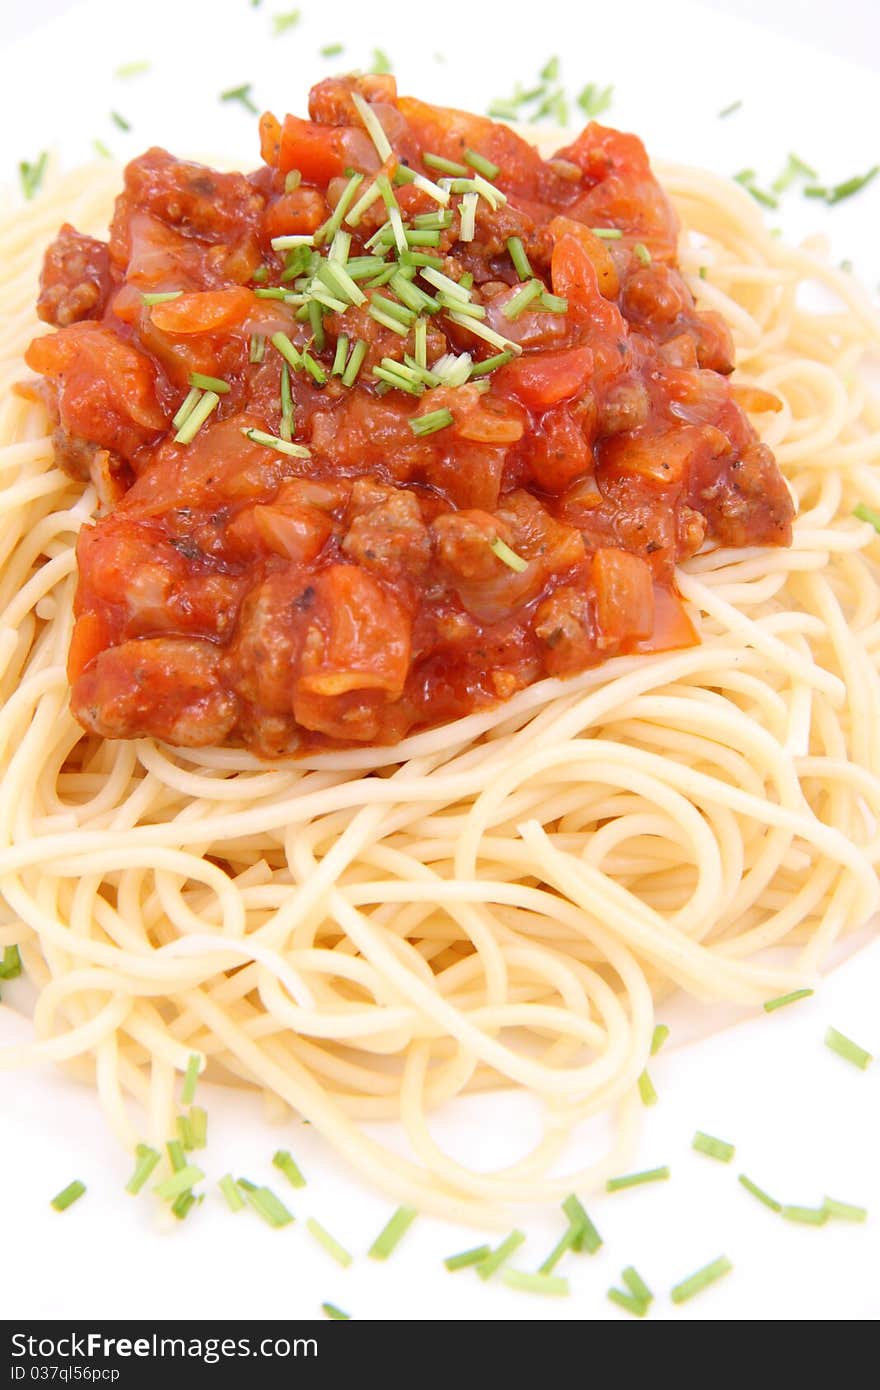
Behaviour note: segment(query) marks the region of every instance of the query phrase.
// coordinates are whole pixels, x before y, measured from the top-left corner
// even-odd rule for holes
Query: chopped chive
[[[208,1120],[207,1113],[203,1107],[192,1105],[189,1118],[191,1141],[191,1149],[204,1149],[207,1144],[207,1130]]]
[[[850,1063],[865,1071],[873,1060],[873,1056],[860,1046],[830,1026],[826,1032],[824,1040],[826,1046]]]
[[[342,375],[344,371],[349,349],[349,340],[347,334],[340,334],[337,339],[336,344],[333,363],[331,369],[331,375]]]
[[[374,48],[370,68],[370,73],[374,75],[378,75],[390,73],[392,69],[392,64],[387,54],[381,48]]]
[[[568,309],[568,299],[564,297],[554,295],[545,291],[541,294],[537,309],[541,311],[563,314],[567,313]]]
[[[773,209],[778,208],[778,199],[771,194],[759,188],[755,183],[756,173],[751,169],[743,169],[733,176],[735,181],[739,183],[757,201],[763,206]]]
[[[0,979],[9,980],[20,977],[22,973],[22,962],[19,947],[15,945],[4,947],[2,958],[0,962]]]
[[[613,98],[614,86],[600,87],[594,83],[589,83],[582,90],[576,99],[578,105],[588,118],[592,118],[600,114],[610,106]]]
[[[512,360],[513,353],[506,351],[494,355],[472,365],[469,374],[470,378],[480,378],[492,372]]]
[[[216,392],[209,390],[204,392],[201,398],[192,410],[173,438],[175,443],[184,444],[189,444],[213,411],[219,405],[220,397]]]
[[[281,418],[279,428],[279,435],[286,442],[291,442],[294,428],[294,406],[291,392],[290,379],[290,369],[287,362],[283,361],[281,366],[280,385]]]
[[[439,292],[437,296],[437,302],[444,310],[451,311],[471,319],[486,319],[486,309],[481,305],[473,303],[448,295],[444,292]]]
[[[213,391],[219,394],[226,394],[231,390],[230,385],[224,380],[197,372],[192,372],[189,378],[191,386],[207,390]]]
[[[699,268],[699,276],[702,280],[706,280],[708,272],[708,267],[704,265]]]
[[[301,13],[299,9],[294,10],[284,13],[272,16],[273,36],[278,37],[299,23],[301,17]]]
[[[395,265],[388,266],[378,257],[368,256],[350,258],[346,264],[346,271],[354,281],[369,280],[374,274],[383,272],[390,269],[393,275],[396,269]]]
[[[226,90],[220,93],[219,101],[224,102],[238,101],[247,111],[253,114],[258,114],[258,108],[251,97],[252,83],[246,83],[237,87]]]
[[[506,1261],[515,1250],[524,1243],[526,1237],[522,1231],[515,1229],[484,1259],[476,1265],[476,1272],[484,1281],[488,1280]]]
[[[786,190],[799,177],[815,181],[818,176],[817,171],[800,159],[797,155],[790,153],[785,168],[771,186],[773,193],[780,193]]]
[[[414,356],[417,363],[423,369],[427,369],[427,321],[423,318],[419,318],[415,323],[413,332],[414,340]]]
[[[658,1024],[654,1029],[651,1043],[650,1052],[652,1056],[656,1055],[660,1050],[668,1037],[670,1031],[668,1026],[664,1024]]]
[[[353,1262],[353,1256],[315,1219],[310,1217],[306,1223],[306,1228],[340,1266],[347,1267]]]
[[[391,156],[392,150],[386,134],[377,116],[363,97],[358,92],[351,92],[351,99],[372,142],[380,159],[383,163]]]
[[[424,392],[424,383],[404,377],[397,371],[392,370],[382,365],[373,368],[373,375],[390,387],[396,388],[414,396],[421,396]],[[392,359],[384,359],[389,362]]]
[[[473,241],[475,236],[475,221],[478,202],[478,196],[475,192],[463,195],[460,206],[460,221],[459,240],[465,243]]]
[[[653,1294],[639,1274],[633,1266],[629,1266],[622,1271],[622,1279],[633,1296],[642,1302],[649,1304],[653,1299]]]
[[[507,247],[514,266],[521,281],[530,281],[533,277],[533,272],[521,238],[514,236],[507,239]]]
[[[823,1200],[823,1207],[829,1219],[862,1223],[867,1219],[868,1213],[866,1208],[841,1202],[826,1196]]]
[[[179,1140],[169,1140],[166,1145],[169,1159],[173,1171],[176,1172],[183,1170],[187,1165],[187,1161],[185,1156],[183,1143]]]
[[[306,1181],[290,1153],[284,1150],[277,1150],[272,1159],[273,1165],[283,1173],[292,1187],[297,1188],[302,1188],[306,1186]]]
[[[237,1184],[230,1174],[226,1174],[219,1181],[218,1185],[230,1210],[234,1213],[244,1209],[245,1201]]]
[[[651,264],[652,260],[651,254],[648,248],[641,242],[636,242],[633,247],[633,251],[639,261],[646,266]]]
[[[183,291],[179,289],[171,291],[150,293],[144,293],[141,297],[144,305],[151,306],[175,300],[182,296]]]
[[[57,1212],[63,1212],[81,1197],[87,1191],[85,1186],[80,1180],[74,1180],[51,1200],[51,1205]]]
[[[320,306],[313,297],[308,304],[308,318],[315,344],[318,350],[322,350],[325,344],[325,333],[323,325],[323,314]],[[302,355],[304,366],[306,363],[306,355],[305,351]]]
[[[445,1258],[444,1265],[450,1271],[454,1271],[480,1263],[490,1255],[490,1247],[485,1244]]]
[[[612,227],[590,227],[589,229],[592,235],[603,240],[617,240],[622,238],[623,234],[620,229]]]
[[[191,1122],[189,1117],[181,1115],[176,1118],[176,1123],[180,1139],[183,1149],[189,1151],[195,1148]]]
[[[358,340],[352,349],[347,366],[342,376],[342,384],[349,388],[353,386],[357,378],[368,350],[368,344],[363,340]]]
[[[469,147],[465,147],[463,151],[465,159],[471,167],[488,180],[493,180],[497,178],[501,171],[500,167],[496,165],[482,154]]]
[[[341,1309],[332,1303],[326,1302],[321,1304],[321,1308],[327,1317],[332,1320],[350,1320],[351,1315]]]
[[[490,544],[490,548],[499,560],[516,573],[523,573],[528,567],[529,562],[510,548],[501,538],[496,536]]]
[[[606,1296],[608,1300],[635,1316],[644,1317],[649,1310],[649,1304],[643,1300],[635,1297],[616,1288],[612,1287],[607,1292]]]
[[[826,200],[829,194],[829,189],[823,185],[814,185],[805,186],[802,191],[803,195],[808,198]]]
[[[346,215],[350,208],[355,195],[364,179],[363,173],[354,173],[350,177],[329,219],[318,228],[314,235],[314,241],[317,246],[326,241],[331,241],[339,230]]]
[[[118,128],[125,132],[130,132],[132,128],[131,125],[121,114],[114,110],[110,112],[111,120],[116,124]]]
[[[469,271],[464,273],[459,277],[458,284],[461,289],[471,290],[473,287],[473,274]]]
[[[197,1198],[191,1191],[185,1191],[174,1201],[171,1207],[172,1212],[178,1220],[184,1220],[193,1206],[202,1200],[201,1196]]]
[[[320,56],[325,57],[332,57],[340,55],[344,52],[344,45],[339,42],[334,42],[323,46],[319,51]]]
[[[669,1166],[664,1166],[658,1168],[610,1179],[606,1183],[606,1191],[612,1192],[656,1181],[668,1180],[671,1174]]]
[[[657,1093],[647,1069],[645,1069],[640,1075],[638,1079],[638,1087],[642,1103],[646,1107],[656,1104],[658,1098]]]
[[[729,1259],[725,1256],[721,1256],[672,1288],[670,1296],[674,1304],[680,1304],[688,1300],[731,1271],[733,1267]]]
[[[568,1218],[572,1226],[576,1227],[576,1234],[572,1247],[578,1253],[585,1250],[591,1255],[596,1253],[603,1243],[602,1238],[594,1226],[582,1204],[575,1194],[570,1194],[562,1203],[562,1209]]]
[[[778,1009],[813,995],[815,991],[810,988],[803,988],[781,996],[765,1001],[762,1007],[766,1013],[770,1013]]]
[[[436,269],[442,269],[443,259],[430,253],[408,250],[399,256],[399,262],[402,267],[415,268],[430,267]]]
[[[532,1273],[510,1268],[501,1271],[501,1280],[509,1287],[519,1291],[554,1296],[569,1296],[570,1292],[569,1282],[567,1278],[544,1273]]]
[[[299,370],[302,366],[302,356],[292,343],[288,335],[280,331],[271,336],[270,340],[276,349],[294,370]]]
[[[409,424],[411,430],[417,437],[423,437],[449,427],[454,423],[454,417],[448,408],[444,407],[410,419]]]
[[[514,320],[520,316],[534,299],[541,295],[543,291],[543,286],[540,280],[534,279],[516,292],[502,307],[502,314],[509,320]]]
[[[402,337],[407,337],[409,330],[407,324],[398,318],[386,313],[372,302],[368,310],[368,315],[382,326],[387,328]]]
[[[144,73],[150,70],[151,66],[151,62],[144,60],[132,62],[118,66],[115,71],[114,76],[121,79],[127,79]]]
[[[693,1149],[721,1162],[727,1163],[731,1161],[735,1154],[735,1146],[727,1142],[697,1130],[691,1143]]]
[[[319,387],[325,385],[327,380],[327,375],[321,366],[308,351],[304,350],[302,354],[302,359],[303,367]]]
[[[183,1193],[191,1189],[195,1184],[203,1179],[205,1175],[203,1171],[195,1165],[187,1165],[176,1171],[170,1176],[154,1186],[153,1190],[162,1200],[170,1202],[174,1200]]]
[[[436,212],[417,214],[412,218],[415,229],[438,231],[448,229],[452,220],[452,212],[447,208]]]
[[[241,433],[252,442],[275,450],[290,457],[301,458],[311,458],[310,451],[303,446],[294,444],[255,428],[249,427],[241,427]]]
[[[95,138],[92,143],[95,151],[101,158],[108,159],[112,159],[113,155],[111,151],[104,141]]]
[[[43,150],[34,162],[24,161],[19,162],[19,174],[23,193],[27,200],[31,200],[40,188],[48,163],[48,152]]]
[[[369,1257],[376,1260],[385,1260],[391,1255],[404,1235],[418,1214],[414,1207],[402,1206],[397,1209],[373,1243],[368,1252]]]
[[[285,175],[284,190],[285,193],[290,193],[294,191],[299,187],[302,177],[301,172],[297,169],[292,169]]]
[[[250,341],[249,359],[251,363],[257,364],[263,361],[265,350],[265,336],[260,334],[253,334]]]
[[[572,1223],[560,1238],[549,1254],[539,1267],[539,1274],[551,1274],[561,1259],[568,1250],[575,1248],[575,1242],[579,1237],[581,1227]]]
[[[453,176],[468,177],[468,170],[466,166],[441,156],[428,152],[423,152],[421,156],[422,162],[429,167]]]
[[[287,293],[282,287],[270,287],[268,288],[258,288],[253,291],[255,297],[262,299],[285,300]]]
[[[480,321],[449,310],[448,315],[451,321],[468,330],[476,336],[489,343],[500,351],[508,351],[516,355],[522,353],[522,347],[501,335]]]
[[[742,107],[743,103],[742,99],[737,99],[722,109],[717,113],[719,119],[723,119],[733,114]]]
[[[141,1144],[136,1147],[136,1164],[134,1172],[126,1185],[125,1191],[132,1195],[138,1195],[160,1161],[161,1155],[156,1149]]]
[[[747,1191],[771,1210],[777,1213],[782,1212],[782,1204],[777,1201],[753,1182],[743,1173],[738,1176],[738,1181]]]
[[[256,1186],[239,1178],[238,1186],[244,1193],[247,1202],[267,1224],[277,1229],[293,1223],[295,1219],[293,1215],[274,1193],[271,1189],[265,1186]]]
[[[782,1205],[781,1215],[785,1219],[800,1224],[817,1225],[824,1225],[828,1218],[828,1213],[824,1206],[819,1208],[812,1208],[794,1205]]]
[[[874,165],[866,174],[852,177],[837,185],[827,190],[826,200],[829,205],[833,205],[859,192],[875,178],[880,170],[880,166]]]
[[[434,288],[444,293],[452,299],[465,303],[470,300],[470,290],[466,287],[462,287],[458,282],[432,266],[421,268],[422,278],[429,282]]]

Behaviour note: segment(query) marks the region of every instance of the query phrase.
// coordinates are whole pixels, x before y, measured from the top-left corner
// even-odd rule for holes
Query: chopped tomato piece
[[[178,334],[214,333],[237,326],[245,320],[254,303],[252,292],[243,288],[225,290],[185,293],[176,299],[163,302],[153,306],[150,311],[152,321],[157,328],[167,333]]]

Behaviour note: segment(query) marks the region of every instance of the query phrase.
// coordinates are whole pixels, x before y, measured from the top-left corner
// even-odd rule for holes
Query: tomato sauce
[[[697,640],[675,590],[674,567],[708,542],[728,546],[789,544],[793,502],[770,451],[760,442],[731,390],[732,340],[718,314],[698,311],[676,264],[677,221],[637,138],[593,124],[549,161],[503,124],[400,97],[388,76],[321,81],[310,94],[310,119],[262,117],[262,166],[254,174],[218,173],[154,149],[129,164],[106,244],[64,227],[46,256],[38,311],[59,331],[35,340],[26,353],[53,418],[59,462],[96,486],[101,513],[79,536],[75,629],[69,660],[73,712],[85,728],[112,739],[152,735],[177,745],[242,744],[267,757],[309,748],[383,744],[498,702],[544,676],[569,676],[614,655],[682,647]],[[205,416],[190,439],[178,413],[189,395]],[[353,222],[326,229],[341,198]],[[328,246],[351,278],[334,281]]]

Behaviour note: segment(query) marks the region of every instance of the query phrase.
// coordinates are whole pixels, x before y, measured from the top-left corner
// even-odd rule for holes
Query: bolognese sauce
[[[73,713],[86,729],[109,738],[157,737],[179,746],[240,743],[267,757],[313,748],[389,742],[501,701],[543,676],[569,676],[612,656],[683,647],[698,640],[674,588],[674,566],[704,546],[788,545],[793,501],[775,462],[733,396],[731,335],[718,314],[698,310],[676,263],[677,221],[637,138],[593,123],[548,161],[505,125],[398,96],[392,77],[329,78],[311,90],[308,120],[261,118],[262,165],[254,174],[219,173],[153,149],[129,164],[106,244],[64,227],[45,257],[38,312],[59,331],[36,339],[26,353],[54,422],[56,456],[68,471],[95,484],[101,511],[79,535],[75,627],[69,658]]]

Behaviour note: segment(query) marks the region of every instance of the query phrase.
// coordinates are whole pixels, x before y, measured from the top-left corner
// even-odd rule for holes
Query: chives
[[[382,326],[394,332],[402,337],[408,336],[408,329],[405,323],[401,323],[399,319],[392,317],[381,310],[371,303],[368,312],[371,317]]]
[[[680,1304],[688,1300],[731,1271],[733,1267],[727,1256],[722,1256],[699,1270],[672,1288],[670,1295],[672,1300],[675,1304]]]
[[[180,1171],[187,1166],[187,1162],[184,1151],[184,1146],[180,1140],[169,1140],[166,1146],[168,1153],[169,1161],[174,1172]]]
[[[853,177],[827,190],[825,196],[825,200],[829,205],[833,205],[859,192],[874,179],[880,170],[880,166],[874,165],[866,174]]]
[[[268,288],[258,288],[253,291],[256,298],[264,299],[285,300],[287,292],[281,287],[272,287]]]
[[[373,1243],[368,1252],[369,1257],[376,1260],[385,1260],[391,1255],[418,1214],[414,1207],[402,1206],[397,1209]]]
[[[495,179],[501,172],[500,167],[493,163],[483,155],[469,147],[465,147],[463,153],[468,164],[480,174],[489,180]]]
[[[350,1320],[350,1315],[331,1303],[326,1302],[321,1305],[323,1311],[328,1318],[332,1320]]]
[[[197,403],[201,397],[201,391],[196,387],[192,387],[176,413],[172,419],[172,424],[175,429],[179,429],[189,416]]]
[[[194,1099],[198,1077],[201,1068],[202,1058],[198,1053],[192,1053],[189,1058],[181,1093],[181,1103],[190,1105]]]
[[[298,23],[301,17],[301,13],[298,8],[289,12],[272,16],[273,32],[273,36],[279,36]]]
[[[880,513],[864,504],[860,504],[853,510],[853,516],[860,520],[870,523],[880,533]]]
[[[429,282],[436,289],[444,293],[451,298],[466,303],[470,298],[470,292],[468,288],[462,286],[456,281],[442,272],[430,266],[422,268],[421,272],[422,278]]]
[[[476,1272],[485,1281],[490,1278],[519,1246],[523,1244],[526,1238],[522,1231],[515,1229],[501,1244],[476,1266]]]
[[[873,1056],[860,1046],[830,1026],[826,1031],[824,1042],[827,1047],[858,1068],[866,1070],[873,1060]]]
[[[501,1280],[509,1287],[524,1292],[556,1296],[568,1296],[570,1292],[569,1282],[566,1278],[544,1273],[531,1273],[509,1268],[502,1271]]]
[[[113,158],[112,152],[106,144],[102,140],[95,138],[92,143],[96,153],[102,158],[109,159]]]
[[[23,192],[26,199],[31,200],[38,191],[45,173],[48,161],[48,152],[43,151],[33,163],[24,160],[19,163],[19,174]]]
[[[363,173],[353,173],[350,178],[339,199],[331,216],[314,234],[314,243],[319,245],[324,241],[331,241],[339,229],[364,178]]]
[[[338,42],[334,42],[323,46],[319,51],[320,56],[329,57],[338,56],[344,52],[344,45]]]
[[[276,332],[271,338],[272,344],[293,369],[298,371],[302,366],[302,357],[287,335],[282,332]]]
[[[413,224],[416,229],[427,230],[444,230],[450,227],[452,219],[452,214],[450,210],[444,209],[436,212],[418,214],[413,217]]]
[[[528,567],[529,562],[510,548],[501,538],[497,536],[490,544],[490,548],[499,560],[516,573],[523,573]]]
[[[306,1228],[339,1265],[347,1267],[353,1262],[353,1257],[345,1248],[340,1245],[330,1233],[313,1218],[308,1218]]]
[[[657,1103],[657,1092],[646,1068],[638,1078],[638,1087],[643,1106],[649,1107]]]
[[[368,349],[367,343],[363,340],[358,340],[353,347],[348,363],[342,377],[342,384],[347,387],[352,387],[358,376]]]
[[[799,1224],[817,1225],[824,1225],[828,1218],[828,1213],[824,1206],[819,1208],[811,1208],[794,1205],[783,1205],[781,1212],[783,1218]]]
[[[574,1248],[575,1241],[579,1238],[580,1230],[578,1226],[571,1224],[539,1267],[539,1274],[550,1274],[567,1251]]]
[[[22,962],[19,947],[15,945],[4,947],[2,959],[0,963],[0,979],[9,980],[20,977],[22,973]]]
[[[110,114],[112,120],[121,131],[130,132],[132,128],[130,123],[119,113],[114,110],[110,112]]]
[[[668,1037],[670,1031],[668,1026],[664,1024],[658,1024],[654,1029],[651,1042],[650,1053],[653,1056],[658,1053]]]
[[[273,1155],[272,1164],[283,1173],[292,1187],[297,1188],[302,1188],[306,1186],[306,1181],[290,1153],[284,1150],[279,1150]]]
[[[265,350],[265,336],[260,334],[253,334],[250,341],[249,359],[251,363],[257,364],[263,361]]]
[[[589,229],[592,235],[600,239],[607,240],[618,240],[622,238],[623,234],[621,230],[613,227],[591,227]]]
[[[239,1179],[239,1186],[243,1191],[247,1202],[267,1224],[274,1228],[279,1229],[294,1222],[294,1216],[271,1190],[264,1186],[246,1185]]]
[[[633,251],[639,261],[643,265],[647,266],[651,264],[652,260],[651,253],[643,242],[636,242],[633,247]]]
[[[671,1174],[668,1165],[651,1170],[648,1170],[607,1180],[606,1185],[606,1191],[612,1192],[643,1184],[670,1179]]]
[[[408,250],[399,256],[399,262],[401,266],[417,268],[424,267],[431,267],[435,269],[442,269],[443,259],[430,253]]]
[[[608,1300],[635,1316],[643,1317],[647,1314],[649,1307],[648,1303],[616,1288],[612,1287],[607,1292],[606,1296]]]
[[[782,1204],[760,1188],[754,1183],[743,1173],[738,1176],[738,1182],[758,1200],[774,1212],[778,1213],[782,1211]]]
[[[421,396],[424,392],[424,383],[412,380],[401,375],[399,371],[392,370],[382,364],[373,368],[373,376],[393,387],[415,396]],[[383,359],[387,362],[392,359]]]
[[[303,446],[294,444],[255,428],[249,427],[242,427],[240,432],[253,443],[265,446],[290,457],[299,458],[311,458],[310,451]]]
[[[183,291],[178,289],[173,291],[150,293],[145,293],[141,296],[143,304],[150,306],[175,300],[182,296]]]
[[[833,1219],[861,1223],[867,1219],[868,1212],[866,1208],[841,1202],[826,1196],[823,1200],[823,1208],[828,1218]]]
[[[408,327],[411,325],[416,315],[414,310],[406,306],[377,293],[373,293],[370,302],[370,313],[374,306],[384,314],[397,320]]]
[[[538,311],[544,311],[562,314],[567,313],[568,307],[568,299],[564,297],[555,295],[544,291],[541,295],[538,307]]]
[[[653,1294],[634,1267],[630,1266],[622,1271],[622,1278],[633,1297],[646,1304],[650,1303],[653,1299]]]
[[[366,303],[366,296],[349,274],[346,268],[341,262],[333,260],[326,260],[318,273],[325,283],[332,282],[331,289],[335,288],[338,293],[343,296],[352,304],[360,306]],[[348,306],[344,305],[343,310]]]
[[[466,166],[438,155],[428,152],[423,152],[421,156],[422,163],[429,167],[450,175],[461,177],[468,177],[468,170]]]
[[[814,990],[810,988],[803,988],[782,996],[764,1002],[762,1007],[766,1013],[770,1013],[806,997],[810,997],[814,994]]]
[[[709,1135],[703,1132],[697,1131],[693,1137],[692,1144],[693,1149],[721,1162],[727,1163],[731,1161],[735,1154],[735,1146],[727,1142]]]
[[[478,200],[478,195],[474,193],[464,194],[460,207],[460,223],[459,240],[463,242],[470,242],[474,240],[475,234],[475,222]]]
[[[251,279],[259,284],[261,284],[268,280],[269,272],[267,265],[260,265],[253,273]]]
[[[527,281],[533,279],[533,272],[521,238],[515,236],[507,239],[507,245],[510,256],[520,280]]]
[[[449,427],[454,423],[454,417],[447,407],[442,408],[410,419],[409,424],[411,430],[417,437],[423,437]]]
[[[290,385],[290,368],[285,360],[281,367],[280,387],[281,419],[279,430],[280,437],[286,442],[291,442],[294,426],[294,407]]]
[[[446,1258],[443,1265],[450,1271],[454,1271],[480,1263],[490,1255],[490,1247],[484,1244]]]
[[[221,379],[211,376],[202,374],[197,372],[190,373],[189,379],[191,386],[215,392],[219,394],[224,394],[229,392],[231,388],[229,384]]]
[[[230,1174],[226,1175],[220,1179],[218,1185],[230,1210],[234,1213],[244,1209],[245,1201],[237,1184]]]
[[[270,243],[273,249],[277,251],[294,249],[302,247],[312,247],[314,243],[314,234],[290,234],[288,235],[280,235],[271,239]]]
[[[184,1150],[191,1150],[195,1148],[195,1144],[190,1119],[182,1115],[177,1117],[176,1122],[177,1127],[180,1137],[180,1141]]]
[[[308,304],[308,318],[315,344],[318,350],[322,350],[325,344],[325,336],[323,324],[323,314],[320,306],[313,297]],[[302,357],[304,365],[307,354],[303,351]]]
[[[340,334],[337,340],[335,350],[333,363],[331,369],[331,375],[342,375],[344,371],[349,349],[349,340],[347,334]]]
[[[248,111],[252,114],[258,114],[258,108],[254,102],[251,95],[252,83],[248,82],[235,88],[228,89],[220,94],[220,102],[226,102],[237,101]]]
[[[512,360],[513,352],[505,351],[492,356],[472,365],[469,374],[470,378],[479,378],[488,374]]]
[[[370,69],[370,73],[376,75],[390,73],[392,69],[392,64],[387,54],[381,48],[374,48]]]
[[[375,148],[380,159],[383,163],[391,156],[392,150],[386,134],[378,118],[364,98],[358,92],[352,92],[351,99]]]
[[[476,336],[489,343],[500,351],[507,350],[517,355],[521,354],[522,347],[508,339],[478,320],[473,319],[457,312],[448,311],[450,319],[459,326],[467,329]]]
[[[195,1165],[188,1165],[175,1172],[170,1176],[154,1186],[153,1190],[163,1201],[173,1201],[183,1193],[191,1189],[195,1183],[201,1181],[205,1176],[204,1172]]]
[[[414,340],[414,353],[415,361],[421,369],[427,369],[427,321],[420,317],[415,323],[413,332]]]
[[[602,1239],[589,1217],[584,1207],[575,1194],[570,1194],[562,1203],[562,1209],[577,1232],[572,1247],[578,1253],[585,1250],[591,1255],[596,1253],[603,1243]]]
[[[582,90],[576,99],[581,109],[588,118],[592,118],[600,114],[610,106],[612,101],[614,88],[610,85],[602,89],[596,83],[589,83]]]
[[[302,354],[303,367],[313,379],[318,387],[323,386],[327,380],[327,376],[323,369],[312,356],[308,351],[304,350]]]
[[[734,113],[741,108],[743,104],[742,99],[738,99],[722,109],[717,113],[719,119],[723,119]]]
[[[192,410],[174,437],[174,443],[189,444],[213,411],[219,404],[220,397],[216,392],[209,390],[204,393],[199,401]]]
[[[79,1199],[87,1191],[85,1186],[80,1180],[74,1180],[51,1200],[51,1205],[57,1212],[63,1212]]]
[[[207,1130],[208,1120],[207,1113],[203,1107],[197,1106],[191,1106],[189,1121],[190,1124],[191,1144],[192,1149],[201,1149],[207,1146]]]
[[[362,256],[350,259],[346,264],[345,268],[350,277],[356,281],[368,279],[378,272],[383,272],[389,268],[381,258],[372,256]],[[392,266],[390,268],[393,272],[396,267]]]
[[[786,191],[798,176],[815,181],[818,177],[817,171],[796,156],[791,152],[788,157],[787,165],[771,186],[774,193],[780,193]]]
[[[146,1145],[141,1144],[136,1147],[136,1167],[125,1189],[130,1195],[138,1195],[160,1161],[161,1155],[157,1150]]]
[[[190,1190],[181,1194],[173,1203],[171,1209],[175,1217],[179,1220],[185,1219],[191,1209],[196,1203],[202,1201],[201,1197],[197,1198]]]
[[[142,74],[150,69],[151,65],[149,61],[142,60],[121,65],[115,69],[114,76],[121,79],[125,79]]]

